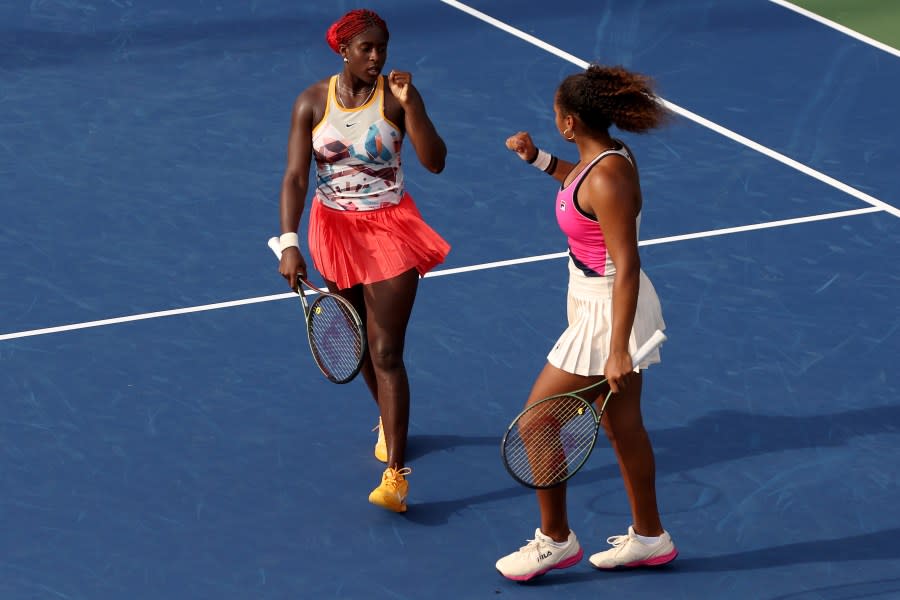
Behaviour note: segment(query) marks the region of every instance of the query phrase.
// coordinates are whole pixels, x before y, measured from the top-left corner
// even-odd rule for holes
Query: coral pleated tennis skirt
[[[559,338],[547,357],[548,362],[561,370],[578,375],[602,375],[609,353],[612,325],[612,293],[614,277],[586,277],[569,258],[569,281],[567,297],[568,326]],[[657,330],[665,329],[659,298],[649,278],[641,270],[639,292],[635,318],[629,342],[629,351],[633,354]],[[660,353],[658,348],[636,367],[635,372],[661,361]]]
[[[393,278],[415,268],[421,276],[444,261],[451,246],[425,222],[410,195],[406,193],[397,205],[366,211],[352,211],[336,210],[325,206],[317,200],[313,200],[309,219],[308,240],[310,252],[315,267],[326,280],[336,283],[341,290],[360,284],[369,284]]]

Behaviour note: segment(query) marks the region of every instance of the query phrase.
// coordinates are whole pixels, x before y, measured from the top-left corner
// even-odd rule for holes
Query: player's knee
[[[396,346],[392,344],[374,344],[370,349],[370,354],[373,365],[378,371],[388,371],[404,368],[403,357],[403,350],[402,346]]]
[[[620,447],[632,447],[648,443],[649,438],[648,434],[641,421],[637,421],[613,427],[605,426],[604,429],[610,444]]]

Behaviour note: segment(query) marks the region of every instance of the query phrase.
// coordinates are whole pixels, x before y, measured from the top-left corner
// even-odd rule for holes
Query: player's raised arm
[[[546,152],[536,147],[529,133],[522,131],[507,138],[506,147],[517,154],[521,159],[551,176],[562,183],[574,167],[574,164]]]
[[[412,82],[412,74],[405,71],[392,70],[387,77],[389,88],[394,97],[403,109],[405,131],[413,145],[419,160],[425,168],[434,173],[439,173],[443,170],[447,153],[446,145],[428,115],[421,95]]]

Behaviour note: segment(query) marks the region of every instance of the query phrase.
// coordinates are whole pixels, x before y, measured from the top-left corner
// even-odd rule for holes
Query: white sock
[[[564,548],[569,544],[569,540],[562,542],[558,542],[554,540],[550,537],[545,534],[544,535],[542,531],[538,531],[541,537],[541,541],[550,545],[556,548],[560,548],[560,549]]]
[[[660,542],[662,536],[658,536],[652,537],[644,536],[634,533],[634,537],[640,542],[645,545],[650,546],[654,545]]]

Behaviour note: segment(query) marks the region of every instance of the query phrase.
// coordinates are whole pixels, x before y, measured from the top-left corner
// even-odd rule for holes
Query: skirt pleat
[[[421,277],[444,261],[451,246],[425,222],[411,197],[406,193],[399,204],[370,211],[346,211],[331,209],[314,200],[311,209],[308,236],[309,249],[315,267],[326,280],[336,283],[341,290],[359,284],[369,284],[390,279],[415,268]]]
[[[560,336],[547,357],[549,363],[566,372],[587,376],[602,375],[609,355],[612,325],[612,292],[614,277],[586,277],[569,259],[570,276],[567,297],[567,310],[568,326]],[[633,354],[657,330],[665,330],[665,325],[658,296],[649,278],[641,270],[639,292],[636,312],[629,343],[629,351]],[[637,372],[661,361],[658,347],[639,364],[634,366]]]

